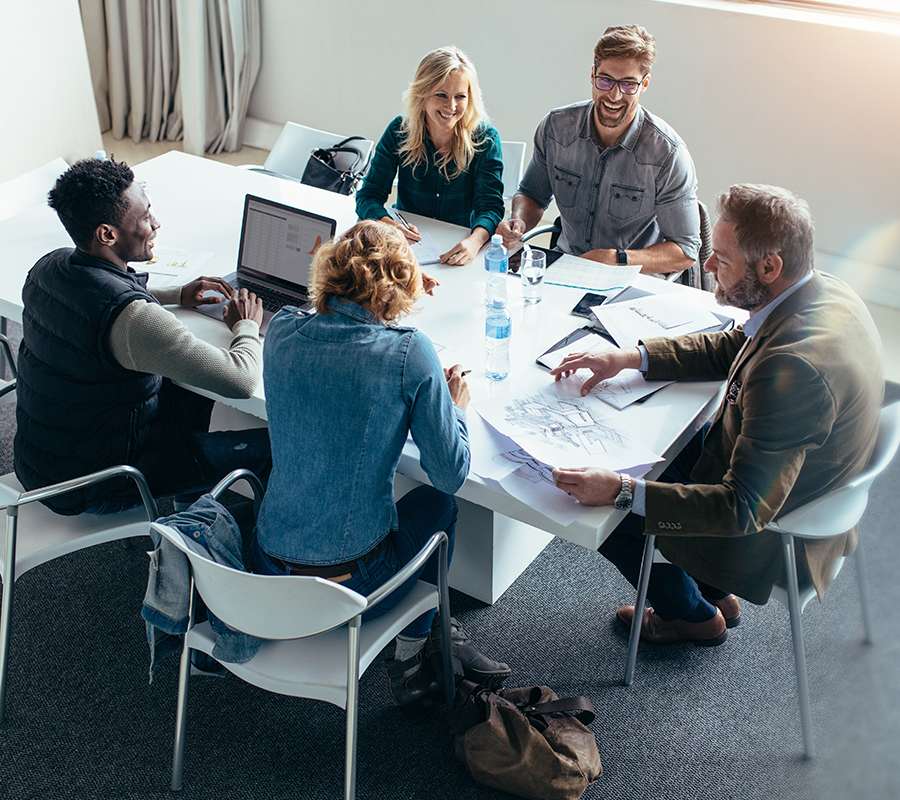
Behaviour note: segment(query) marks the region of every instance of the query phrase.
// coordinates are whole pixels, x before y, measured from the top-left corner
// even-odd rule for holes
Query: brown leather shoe
[[[709,603],[720,610],[725,620],[726,626],[729,629],[733,628],[740,624],[740,607],[738,598],[733,593],[723,598],[716,600],[705,598]]]
[[[726,623],[721,612],[717,609],[715,617],[700,623],[691,623],[681,619],[667,621],[663,621],[652,608],[646,608],[643,613],[640,638],[645,641],[661,645],[689,642],[699,646],[716,646],[722,644],[727,637]],[[617,612],[616,617],[621,624],[630,629],[634,613],[634,606],[622,606]]]

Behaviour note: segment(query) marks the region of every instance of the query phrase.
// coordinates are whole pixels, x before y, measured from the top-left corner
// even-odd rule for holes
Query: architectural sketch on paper
[[[519,398],[511,399],[504,408],[504,417],[507,424],[539,437],[547,443],[564,450],[579,449],[590,455],[607,453],[610,447],[627,448],[629,443],[620,431],[595,414],[581,398],[561,398],[537,392]]]
[[[511,462],[519,465],[512,474],[536,484],[543,482],[555,486],[552,474],[552,467],[536,459],[523,449],[519,449],[497,454],[492,459],[497,463]]]

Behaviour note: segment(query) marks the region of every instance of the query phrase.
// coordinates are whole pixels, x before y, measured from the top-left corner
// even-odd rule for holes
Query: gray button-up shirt
[[[540,123],[535,134],[533,156],[518,189],[545,209],[554,196],[562,218],[562,231],[557,247],[576,256],[597,248],[642,249],[663,241],[675,241],[689,258],[696,260],[700,244],[696,173],[688,150],[676,132],[663,121],[639,106],[632,124],[615,145],[606,149],[597,144],[592,135],[593,101],[587,101],[551,111]]]

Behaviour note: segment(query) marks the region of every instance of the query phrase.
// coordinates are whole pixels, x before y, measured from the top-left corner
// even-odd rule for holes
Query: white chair
[[[524,171],[525,142],[507,142],[501,142],[503,166],[503,200],[510,200],[516,192]]]
[[[0,574],[2,578],[2,610],[0,614],[0,723],[4,719],[6,700],[10,635],[15,581],[28,570],[59,557],[102,543],[130,537],[149,535],[149,522],[157,517],[156,505],[142,473],[133,467],[125,465],[108,468],[92,474],[31,491],[24,491],[13,473],[0,477],[0,510],[6,510],[6,529],[5,546],[0,558]],[[40,501],[117,477],[125,477],[136,482],[143,504],[122,512],[107,515],[85,514],[70,516],[59,515],[42,505]]]
[[[308,127],[292,122],[287,122],[278,138],[262,168],[250,165],[247,168],[297,180],[301,180],[310,155],[314,149],[331,147],[348,137]],[[374,144],[371,140],[353,140],[350,144],[360,150],[362,158],[357,170],[364,174],[368,168]],[[351,154],[339,153],[335,158],[335,165],[342,170],[352,169],[356,158]]]
[[[794,539],[825,539],[840,535],[857,525],[867,505],[868,493],[873,481],[889,464],[900,446],[900,401],[882,409],[875,446],[865,472],[842,487],[804,505],[770,523],[766,529],[781,534],[787,586],[774,585],[771,596],[789,608],[804,748],[807,759],[814,757],[814,746],[801,622],[802,611],[816,593],[810,580],[799,585],[796,561]],[[629,686],[633,679],[644,606],[654,556],[656,535],[645,535],[645,545],[627,654],[624,684]],[[855,557],[866,644],[872,641],[867,582],[861,536],[856,547]],[[839,573],[845,559],[841,558],[835,566],[834,577]]]
[[[5,219],[25,210],[47,203],[47,193],[52,189],[56,180],[69,166],[63,159],[59,157],[16,178],[11,179],[0,185],[0,220]]]
[[[332,581],[316,577],[258,575],[237,571],[199,555],[186,546],[180,532],[155,522],[151,527],[186,554],[191,564],[192,584],[212,614],[233,628],[266,640],[252,659],[244,664],[222,662],[224,667],[247,683],[279,694],[323,700],[346,709],[345,799],[355,798],[358,680],[375,658],[405,626],[430,608],[440,608],[447,709],[451,707],[454,689],[450,660],[448,587],[447,582],[447,534],[437,533],[407,566],[367,598]],[[191,619],[181,658],[171,789],[178,790],[182,784],[184,747],[191,648],[212,655],[215,639],[208,622],[193,625],[194,596],[192,590]],[[361,615],[400,587],[435,552],[440,553],[439,587],[421,581],[391,611],[362,624]],[[226,476],[211,492],[217,496],[246,470]]]

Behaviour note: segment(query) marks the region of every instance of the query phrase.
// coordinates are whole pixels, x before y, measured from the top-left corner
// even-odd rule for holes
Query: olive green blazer
[[[772,519],[839,487],[864,469],[876,436],[884,388],[882,344],[864,303],[844,282],[818,271],[811,280],[775,308],[751,341],[740,330],[645,341],[649,358],[647,379],[726,380],[726,395],[715,415],[689,485],[647,482],[645,531],[656,533],[662,554],[697,579],[760,604],[768,601],[772,585],[784,575],[780,535],[762,530]],[[837,557],[854,551],[856,530],[832,540],[797,542],[798,569],[808,569],[820,598],[828,587]]]

